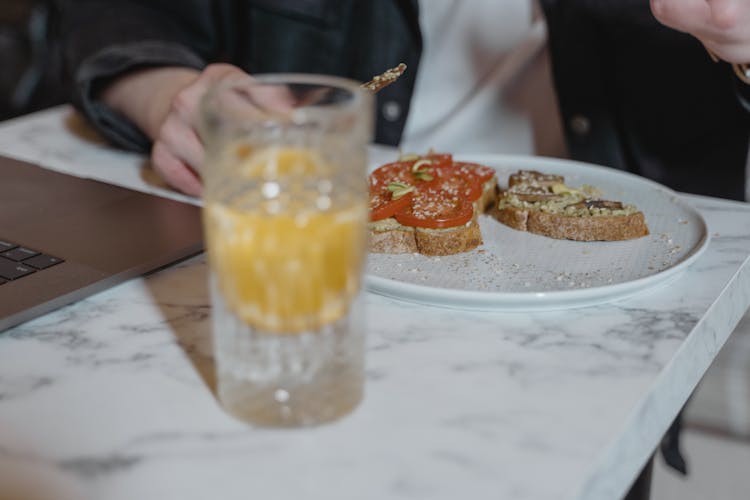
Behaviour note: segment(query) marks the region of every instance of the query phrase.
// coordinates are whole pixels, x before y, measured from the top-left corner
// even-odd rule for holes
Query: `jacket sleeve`
[[[110,0],[56,0],[60,18],[60,32],[66,69],[73,84],[72,101],[96,129],[115,144],[130,150],[145,152],[150,148],[150,139],[131,122],[98,99],[99,91],[115,78],[131,70],[151,66],[181,66],[199,69],[215,56],[217,49],[217,38],[213,28],[214,1],[208,0],[194,0],[175,2],[170,0],[132,1]]]

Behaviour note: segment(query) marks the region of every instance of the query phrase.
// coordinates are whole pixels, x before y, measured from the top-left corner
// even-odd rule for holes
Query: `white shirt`
[[[542,21],[532,23],[532,0],[424,0],[420,5],[420,23],[424,45],[414,93],[401,144],[402,151],[420,153],[430,150],[457,153],[507,153],[530,154],[534,152],[534,136],[530,117],[510,100],[507,90],[524,66],[542,49],[545,39],[545,29]]]

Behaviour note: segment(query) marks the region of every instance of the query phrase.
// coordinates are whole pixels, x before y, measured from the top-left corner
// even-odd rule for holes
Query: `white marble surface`
[[[615,499],[622,496],[750,303],[750,207],[746,204],[686,196],[707,218],[713,239],[705,254],[677,280],[637,297],[606,305],[574,310],[528,314],[465,312],[418,306],[373,295],[365,296],[369,316],[366,397],[355,413],[332,425],[302,430],[263,430],[246,426],[223,413],[214,397],[205,264],[200,257],[143,279],[137,279],[0,334],[0,498],[57,500],[319,499]],[[161,190],[139,156],[117,152],[92,139],[76,115],[64,107],[0,124],[0,152],[54,168],[136,187]]]

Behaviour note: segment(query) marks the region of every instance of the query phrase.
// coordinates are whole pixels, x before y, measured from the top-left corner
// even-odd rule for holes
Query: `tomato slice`
[[[467,223],[473,216],[473,202],[481,197],[484,183],[491,179],[495,174],[494,169],[480,164],[467,162],[454,162],[451,153],[431,153],[408,160],[403,160],[386,164],[373,171],[370,177],[370,220],[375,221],[392,217],[402,224],[409,226],[432,228],[442,228],[458,226]],[[394,201],[387,187],[391,182],[399,182],[415,187],[413,191]]]
[[[374,222],[394,216],[398,212],[402,211],[410,207],[413,197],[413,192],[409,192],[395,200],[393,198],[393,193],[385,188],[373,191],[371,188],[369,205],[370,211],[370,220]]]
[[[482,184],[490,180],[497,172],[492,168],[481,164],[465,162],[454,162],[453,165],[462,176],[467,177],[474,177]]]
[[[452,154],[448,153],[430,153],[421,157],[421,158],[428,159],[432,161],[435,167],[449,166],[453,164]]]
[[[378,187],[386,186],[389,182],[408,182],[410,177],[410,162],[403,162],[399,161],[383,165],[375,170],[370,175],[370,184],[371,188],[375,186]]]
[[[386,164],[376,169],[370,174],[369,179],[371,188],[381,188],[386,186],[392,182],[399,182],[417,187],[433,183],[439,175],[437,167],[431,163],[426,163],[418,166],[418,173],[414,173],[413,166],[418,160],[412,160],[408,161],[399,161]]]
[[[471,202],[473,202],[480,198],[483,188],[482,183],[477,176],[469,175],[461,169],[453,166],[439,169],[436,185],[451,195],[459,196]]]
[[[418,196],[414,197],[410,206],[394,215],[395,219],[403,225],[433,229],[455,227],[465,224],[473,218],[473,205],[461,196],[453,196],[443,190],[434,188],[428,188],[420,191]]]

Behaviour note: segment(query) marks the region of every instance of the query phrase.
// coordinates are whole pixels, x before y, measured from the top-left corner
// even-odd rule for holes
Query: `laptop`
[[[137,276],[142,275],[201,252],[203,248],[200,207],[100,182],[59,173],[0,155],[0,332],[4,330]]]

